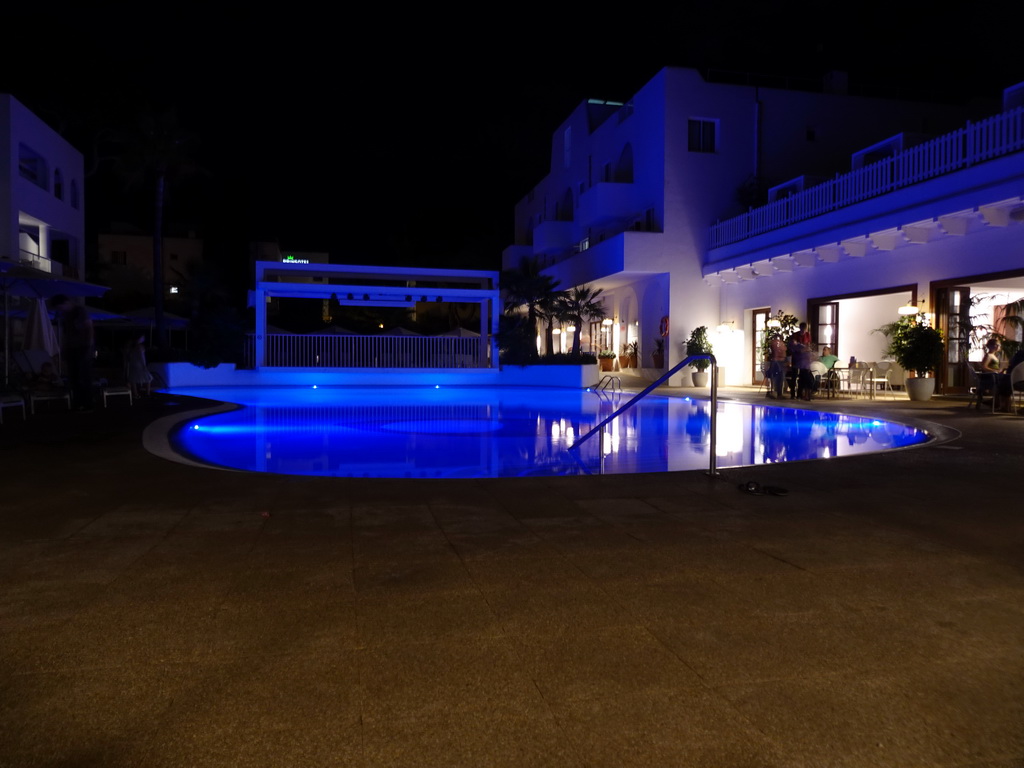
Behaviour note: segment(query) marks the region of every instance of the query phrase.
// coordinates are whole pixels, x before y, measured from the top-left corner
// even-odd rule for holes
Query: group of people
[[[62,326],[63,358],[67,371],[73,406],[77,411],[93,411],[93,389],[94,385],[93,368],[96,355],[95,334],[93,323],[86,308],[62,294],[50,298],[50,305],[59,315]],[[149,393],[153,377],[147,366],[145,351],[145,335],[140,335],[129,340],[123,349],[125,377],[135,397]],[[53,388],[61,385],[61,380],[51,364],[45,362],[33,386],[40,388]]]
[[[768,341],[768,375],[772,387],[768,393],[769,398],[782,399],[785,385],[788,379],[791,398],[796,399],[810,400],[818,387],[811,365],[813,358],[813,343],[806,322],[801,322],[796,331],[784,340],[779,332],[773,332]],[[819,360],[829,369],[839,360],[826,345]]]
[[[1012,383],[1010,375],[1014,368],[1024,362],[1024,347],[1020,348],[1004,368],[1001,364],[1001,342],[995,338],[990,338],[985,344],[985,352],[979,367],[981,376],[990,378],[994,401],[993,408],[997,411],[1008,412],[1012,411]]]

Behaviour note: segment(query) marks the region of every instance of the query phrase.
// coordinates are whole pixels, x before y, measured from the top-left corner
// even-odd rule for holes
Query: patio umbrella
[[[148,327],[151,331],[155,321],[155,308],[151,307],[135,310],[123,313],[128,320],[128,324],[134,327]],[[165,327],[169,330],[185,330],[189,327],[190,319],[167,312],[163,312],[163,316]]]
[[[381,331],[381,335],[398,336],[422,336],[420,333],[398,326],[393,328]]]
[[[353,332],[340,326],[333,325],[313,332],[313,335],[357,335]]]
[[[10,356],[10,297],[29,297],[39,299],[47,299],[59,295],[65,295],[71,297],[103,295],[110,288],[65,278],[0,258],[0,291],[3,295],[4,343],[4,387],[9,386]]]
[[[27,321],[24,344],[24,350],[43,350],[51,357],[55,356],[60,348],[44,298],[37,298],[30,305]]]
[[[472,338],[479,338],[480,334],[462,327],[457,327],[438,335],[449,337]]]

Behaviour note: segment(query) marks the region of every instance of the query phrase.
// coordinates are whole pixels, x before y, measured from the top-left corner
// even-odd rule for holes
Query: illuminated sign
[[[301,259],[297,258],[292,255],[286,255],[281,258],[283,263],[306,264],[310,263],[308,259]]]

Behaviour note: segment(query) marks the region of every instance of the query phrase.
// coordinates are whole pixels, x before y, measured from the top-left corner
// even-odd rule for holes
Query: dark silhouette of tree
[[[504,298],[504,306],[506,317],[522,317],[521,313],[525,310],[523,338],[536,339],[538,319],[542,317],[547,319],[554,310],[562,293],[558,288],[558,281],[553,277],[543,274],[539,261],[536,257],[522,257],[517,269],[504,271],[501,275],[501,287]],[[548,354],[551,351],[549,327],[548,346]]]
[[[130,187],[145,186],[153,190],[153,283],[154,319],[154,344],[163,347],[167,342],[164,308],[163,234],[165,209],[169,187],[182,178],[205,173],[193,159],[192,153],[198,141],[195,135],[187,132],[180,126],[175,109],[142,112],[133,127],[119,133],[115,141],[118,146],[115,162]]]

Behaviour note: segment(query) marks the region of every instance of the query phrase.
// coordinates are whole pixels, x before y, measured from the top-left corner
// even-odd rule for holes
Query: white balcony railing
[[[490,364],[488,349],[478,337],[436,336],[338,335],[309,334],[267,334],[265,338],[264,367],[345,368],[487,368]],[[248,334],[245,365],[252,368],[255,364],[255,334]]]
[[[977,123],[969,123],[959,130],[913,147],[888,158],[797,193],[789,197],[752,210],[737,217],[713,225],[710,230],[710,248],[717,248],[796,223],[864,200],[1024,149],[1024,106],[992,117]]]

